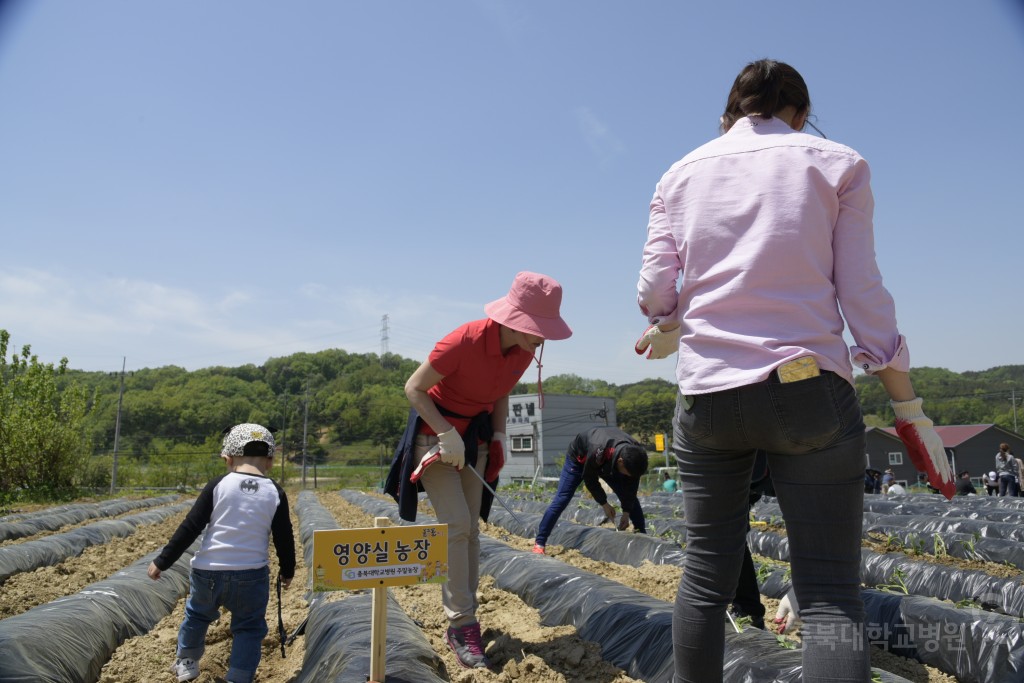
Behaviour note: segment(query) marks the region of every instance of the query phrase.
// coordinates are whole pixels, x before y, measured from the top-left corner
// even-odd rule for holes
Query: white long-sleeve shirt
[[[741,118],[727,133],[695,150],[673,165],[660,180],[651,203],[649,225],[638,286],[640,308],[651,322],[676,319],[682,327],[677,366],[678,385],[684,394],[702,394],[746,385],[765,379],[777,366],[800,356],[813,355],[823,370],[831,370],[853,383],[851,357],[868,374],[886,367],[909,370],[909,352],[897,328],[893,298],[885,288],[875,260],[872,218],[874,205],[867,162],[847,146],[791,130],[781,119]],[[843,338],[844,318],[856,343],[850,349]]]
[[[191,568],[217,571],[257,569],[269,565],[269,539],[273,537],[281,575],[284,579],[292,579],[295,569],[295,551],[287,497],[283,489],[272,479],[252,473],[230,472],[213,479],[203,488],[193,506],[168,543],[153,561],[162,572],[173,565],[202,532],[206,530],[200,550],[191,559]]]

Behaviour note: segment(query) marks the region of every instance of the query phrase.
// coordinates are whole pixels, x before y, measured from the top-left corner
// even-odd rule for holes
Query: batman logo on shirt
[[[247,478],[240,483],[240,492],[247,494],[254,494],[258,492],[259,488],[259,484],[257,480],[252,478]]]

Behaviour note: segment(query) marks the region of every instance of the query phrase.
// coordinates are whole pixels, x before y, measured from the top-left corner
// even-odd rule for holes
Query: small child
[[[201,492],[189,513],[148,569],[149,578],[157,581],[206,528],[201,547],[191,560],[190,592],[185,608],[185,617],[179,630],[176,661],[170,669],[179,682],[195,680],[199,675],[198,663],[204,653],[207,628],[219,617],[221,606],[231,613],[232,646],[226,679],[231,683],[251,683],[261,658],[261,644],[268,631],[265,614],[269,599],[269,535],[273,535],[283,587],[288,587],[295,573],[295,548],[286,494],[277,483],[264,476],[273,464],[275,441],[271,432],[256,423],[238,424],[226,431],[221,454],[227,461],[229,472],[210,481]]]

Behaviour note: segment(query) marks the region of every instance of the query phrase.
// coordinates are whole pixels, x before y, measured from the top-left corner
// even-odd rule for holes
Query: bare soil
[[[538,613],[514,594],[496,588],[491,578],[483,577],[480,588],[480,619],[489,656],[495,664],[492,670],[462,670],[443,641],[445,622],[441,608],[440,587],[434,584],[390,589],[405,611],[422,624],[426,636],[444,662],[451,680],[457,683],[483,682],[518,683],[629,683],[636,680],[601,658],[600,647],[579,637],[572,626],[547,627],[540,624]],[[0,586],[0,618],[6,618],[79,590],[110,575],[163,546],[184,516],[184,512],[164,522],[140,528],[133,536],[87,549],[82,555],[57,565],[14,576]],[[180,599],[174,611],[146,634],[124,642],[101,672],[100,683],[174,682],[168,668],[174,657],[176,635],[183,616],[184,599]],[[679,568],[649,564],[633,567],[594,561],[573,550],[548,545],[549,554],[569,564],[618,582],[662,600],[673,602],[680,575]],[[294,681],[302,668],[305,639],[298,637],[282,659],[277,626],[277,602],[273,594],[267,611],[270,633],[263,646],[263,658],[256,680],[265,683]],[[231,637],[224,618],[210,628],[199,683],[220,682],[227,668]],[[873,665],[919,683],[952,683],[956,679],[929,667],[876,649],[873,653]],[[297,579],[283,594],[282,611],[287,634],[306,616],[305,583],[306,569],[300,551]],[[371,528],[373,518],[333,492],[320,492],[319,500],[334,516],[340,528]],[[532,539],[517,537],[500,528],[484,524],[484,533],[526,552],[532,547]],[[769,617],[775,614],[778,602],[762,597]],[[276,559],[272,555],[272,575],[276,574]],[[988,572],[1000,565],[982,564]]]

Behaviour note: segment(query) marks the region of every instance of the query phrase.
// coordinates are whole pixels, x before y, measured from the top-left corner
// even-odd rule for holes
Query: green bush
[[[62,358],[58,367],[40,362],[27,345],[7,359],[10,334],[0,328],[0,495],[7,498],[24,495],[28,492],[46,500],[62,499],[73,496],[88,461],[89,446],[83,425],[87,410],[86,392],[73,382],[59,389],[58,382],[67,371],[67,358]]]

